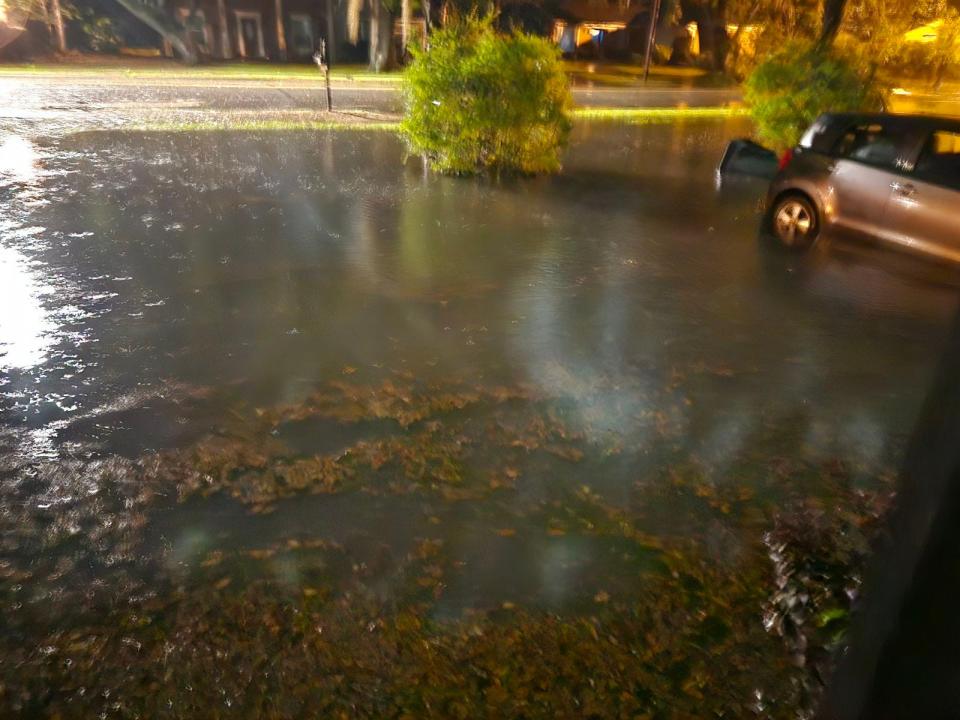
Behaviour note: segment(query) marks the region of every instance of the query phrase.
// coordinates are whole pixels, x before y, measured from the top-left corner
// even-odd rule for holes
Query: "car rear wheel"
[[[815,241],[820,229],[819,217],[816,209],[808,199],[800,195],[788,195],[779,199],[773,207],[770,218],[772,231],[779,241],[787,248],[801,250],[809,248]]]

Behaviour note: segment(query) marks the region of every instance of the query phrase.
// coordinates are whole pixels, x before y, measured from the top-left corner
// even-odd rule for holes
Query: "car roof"
[[[960,118],[931,115],[913,114],[871,113],[848,113],[825,113],[822,118],[833,124],[839,122],[880,122],[918,129],[939,129],[956,131],[960,132]]]

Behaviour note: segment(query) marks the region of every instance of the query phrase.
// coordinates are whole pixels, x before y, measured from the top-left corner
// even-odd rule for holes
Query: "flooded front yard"
[[[895,473],[954,311],[956,289],[922,267],[839,252],[801,260],[769,252],[757,239],[756,187],[718,194],[712,171],[726,140],[749,129],[735,120],[633,126],[580,124],[560,177],[488,181],[434,177],[388,132],[90,132],[51,138],[7,135],[0,158],[0,298],[0,452],[0,704],[8,715],[67,717],[795,717],[810,707],[856,594],[870,539],[890,502]]]

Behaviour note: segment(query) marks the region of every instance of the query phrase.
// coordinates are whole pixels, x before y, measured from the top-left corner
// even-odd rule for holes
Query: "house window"
[[[313,21],[310,15],[303,13],[291,13],[289,17],[288,34],[288,44],[291,54],[295,57],[310,57],[313,53],[316,44]]]

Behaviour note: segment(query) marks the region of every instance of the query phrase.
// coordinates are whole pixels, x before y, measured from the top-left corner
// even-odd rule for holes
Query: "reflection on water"
[[[12,368],[23,369],[32,367],[44,361],[50,343],[53,326],[42,304],[42,288],[38,272],[31,269],[25,256],[13,248],[0,246],[0,304],[5,310],[0,316],[0,369],[8,370]]]
[[[757,702],[786,717],[805,686],[793,654],[817,646],[811,630],[783,629],[784,587],[807,599],[799,617],[845,601],[930,375],[955,302],[953,285],[903,263],[832,253],[809,260],[783,257],[757,244],[754,190],[719,197],[713,188],[713,167],[726,139],[745,132],[733,122],[639,126],[581,125],[560,177],[495,181],[431,177],[388,135],[379,133],[93,134],[69,136],[45,156],[43,175],[30,176],[28,151],[7,169],[11,212],[0,237],[0,290],[19,310],[0,319],[5,461],[1,594],[18,639],[3,677],[18,709],[52,708],[68,716],[120,704],[144,715],[186,715],[214,699],[257,716],[251,686],[300,708],[312,697],[373,716],[396,715],[469,715],[474,696],[496,704],[454,670],[473,663],[491,687],[518,682],[505,698],[531,692],[519,670],[497,674],[500,647],[528,665],[541,644],[569,638],[543,676],[548,688],[574,687],[589,675],[604,713],[650,714],[649,698],[668,693],[678,717]],[[809,588],[804,563],[812,552],[836,561],[824,584]],[[151,690],[136,684],[128,667],[159,678]],[[449,688],[431,702],[403,687]],[[247,670],[268,655],[284,670]],[[432,667],[436,675],[426,682],[404,674]],[[364,672],[383,679],[379,689],[364,686]],[[318,676],[347,678],[320,690]]]
[[[35,180],[38,174],[39,160],[37,153],[32,143],[27,138],[17,135],[7,135],[0,139],[0,175],[6,180],[10,180],[27,183]]]

